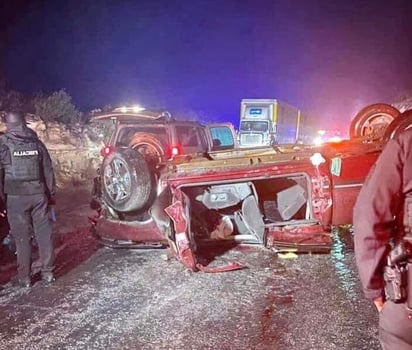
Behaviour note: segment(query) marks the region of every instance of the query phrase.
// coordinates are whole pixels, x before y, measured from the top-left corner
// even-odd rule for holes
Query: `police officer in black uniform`
[[[3,171],[3,185],[6,198],[7,214],[12,235],[15,241],[17,251],[18,273],[18,285],[22,287],[31,287],[31,241],[33,233],[37,243],[41,264],[41,275],[43,284],[49,284],[53,282],[54,255],[52,237],[52,230],[49,215],[50,205],[55,204],[55,179],[51,159],[46,147],[38,138],[36,133],[27,126],[23,115],[18,112],[8,112],[4,119],[7,130],[5,134],[0,136],[0,158]]]
[[[407,301],[412,300],[412,278],[408,277],[412,270],[411,257],[408,250],[398,249],[404,245],[412,228],[412,209],[410,204],[412,199],[412,129],[408,129],[386,144],[375,165],[371,171],[362,188],[356,202],[353,219],[354,227],[355,255],[360,278],[365,296],[373,301],[379,313],[379,337],[384,350],[412,350],[412,309]],[[405,278],[410,291],[403,296]],[[400,265],[394,264],[397,260],[401,261]],[[408,268],[404,269],[404,264],[408,264]]]

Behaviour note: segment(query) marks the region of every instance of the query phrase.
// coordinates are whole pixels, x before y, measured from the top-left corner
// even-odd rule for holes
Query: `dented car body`
[[[190,268],[194,268],[193,262],[189,263],[184,257],[189,246],[195,252],[198,244],[207,243],[221,244],[226,241],[234,241],[238,243],[259,244],[276,251],[325,252],[331,248],[331,227],[351,223],[352,210],[363,181],[380,152],[381,144],[357,144],[347,143],[326,145],[321,148],[281,153],[273,151],[242,156],[226,155],[214,160],[196,159],[180,164],[171,164],[160,180],[165,189],[154,203],[152,214],[157,223],[167,222],[164,212],[170,219],[171,225],[157,225],[161,233],[169,238],[177,256]]]
[[[396,136],[394,125],[388,128],[398,116],[391,112],[385,129],[390,129],[390,138],[385,132],[372,136],[373,117],[377,119],[380,132],[382,132],[382,118],[375,109],[369,108],[370,118],[357,116],[354,121],[360,125],[352,133],[368,131],[369,135],[359,135],[338,143],[328,143],[321,146],[295,146],[287,145],[270,148],[211,150],[203,154],[170,158],[158,173],[155,197],[148,208],[146,220],[136,220],[113,216],[104,199],[100,201],[97,217],[93,220],[92,231],[106,244],[115,247],[158,247],[167,245],[178,259],[191,270],[216,271],[225,271],[242,267],[236,264],[210,269],[200,263],[199,253],[204,246],[213,247],[225,245],[250,244],[263,246],[276,252],[288,251],[303,252],[329,252],[332,244],[331,228],[352,223],[352,210],[361,186],[388,139]],[[369,127],[365,129],[365,123],[369,123]],[[404,125],[406,118],[401,118]]]

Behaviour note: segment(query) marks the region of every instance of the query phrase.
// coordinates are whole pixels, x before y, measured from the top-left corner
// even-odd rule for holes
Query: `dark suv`
[[[92,121],[98,121],[111,119],[115,124],[114,130],[108,142],[102,150],[103,160],[98,176],[95,180],[93,194],[93,206],[102,208],[109,217],[121,220],[142,222],[150,220],[148,210],[156,197],[159,174],[170,159],[180,159],[183,163],[186,159],[199,156],[203,157],[210,152],[235,148],[236,139],[233,127],[229,123],[205,126],[195,121],[185,121],[172,118],[170,113],[162,111],[140,110],[122,107],[109,112],[96,114],[92,117]]]

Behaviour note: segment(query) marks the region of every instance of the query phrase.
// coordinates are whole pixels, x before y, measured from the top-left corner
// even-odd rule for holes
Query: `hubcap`
[[[379,115],[374,115],[370,117],[363,127],[361,133],[362,136],[364,136],[376,138],[381,138],[389,124],[393,121],[393,117],[391,115],[381,114],[377,114]]]
[[[104,172],[104,182],[106,190],[108,194],[113,201],[120,202],[125,199],[130,195],[131,185],[131,177],[130,172],[126,163],[122,159],[115,158],[105,167]]]

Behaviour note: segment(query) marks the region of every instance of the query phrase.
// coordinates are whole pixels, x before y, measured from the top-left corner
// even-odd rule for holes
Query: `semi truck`
[[[302,120],[301,111],[297,108],[276,99],[241,99],[239,134],[238,135],[240,147],[248,147],[267,146],[277,144],[292,144],[298,142],[301,137],[301,128]]]

